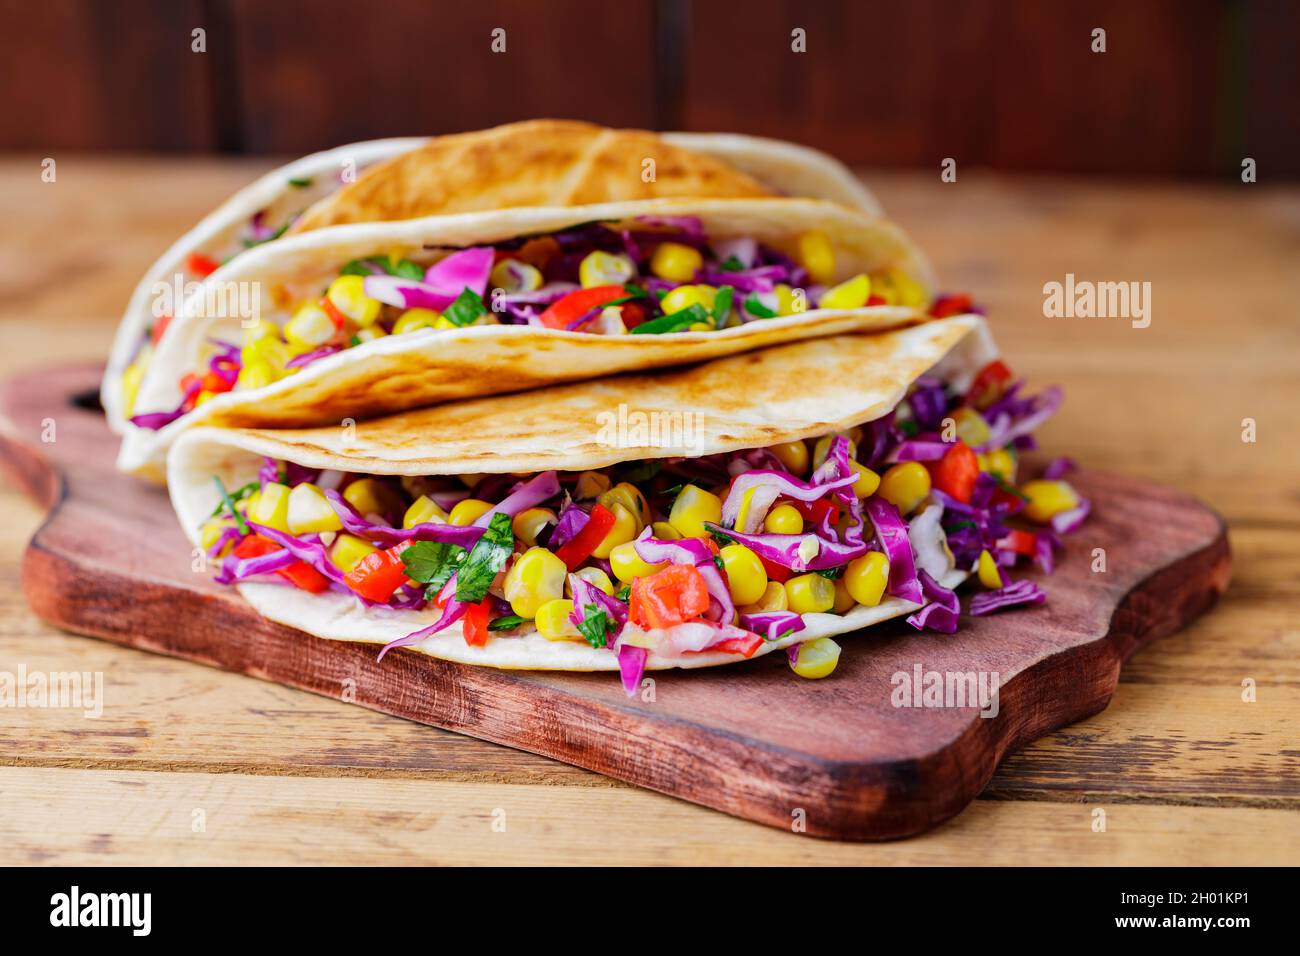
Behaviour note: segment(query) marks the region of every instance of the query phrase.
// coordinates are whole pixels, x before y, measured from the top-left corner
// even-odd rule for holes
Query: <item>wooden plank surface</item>
[[[1296,797],[1300,784],[1294,731],[1300,678],[1300,498],[1295,489],[1300,456],[1289,427],[1300,392],[1300,331],[1292,316],[1300,285],[1293,266],[1300,239],[1300,191],[1257,187],[1198,189],[971,176],[946,186],[929,176],[868,174],[887,207],[919,236],[950,285],[979,291],[1010,360],[1036,382],[1062,381],[1067,405],[1042,436],[1048,450],[1070,452],[1089,466],[1136,474],[1182,488],[1213,503],[1229,522],[1235,561],[1233,583],[1216,612],[1134,657],[1108,710],[1011,756],[982,798],[959,817],[922,838],[878,846],[839,845],[771,831],[522,753],[379,716],[346,704],[53,631],[30,615],[17,588],[17,560],[40,511],[10,487],[0,491],[0,671],[96,669],[105,674],[107,698],[125,701],[96,722],[64,709],[0,712],[0,861],[315,860],[332,851],[352,862],[533,860],[596,861],[1282,863],[1298,859]],[[253,165],[90,162],[60,165],[60,182],[42,185],[37,161],[0,161],[0,201],[21,225],[0,235],[0,375],[57,361],[101,358],[131,286],[152,257],[208,207],[255,172]],[[1152,280],[1155,311],[1151,327],[1137,330],[1118,320],[1043,318],[1041,285],[1069,271],[1086,278]],[[201,845],[188,837],[195,792],[216,794],[228,827],[210,825]],[[1248,414],[1259,422],[1259,442],[1242,444],[1239,422]],[[491,810],[507,810],[507,834],[491,833]],[[1090,829],[1097,808],[1107,811],[1107,833]],[[1247,677],[1258,685],[1255,703],[1240,699]],[[421,836],[402,840],[404,820]]]

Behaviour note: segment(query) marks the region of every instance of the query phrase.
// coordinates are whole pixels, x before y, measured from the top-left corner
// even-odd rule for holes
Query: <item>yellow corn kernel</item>
[[[249,509],[254,506],[261,496],[260,489],[254,491],[247,497],[239,501],[235,502],[235,510],[246,516],[250,513]]]
[[[309,301],[300,306],[286,325],[284,331],[285,338],[291,344],[310,350],[320,347],[330,340],[336,333],[334,321],[317,301]]]
[[[342,522],[320,488],[308,481],[294,487],[288,497],[287,518],[288,530],[294,534],[316,533],[330,531],[338,531],[342,529]]]
[[[857,605],[856,600],[848,590],[847,585],[842,576],[834,581],[834,602],[832,610],[836,613],[841,614],[845,613]]]
[[[448,523],[455,526],[470,526],[480,517],[494,506],[491,503],[477,499],[468,498],[460,501],[453,506],[448,519]]]
[[[512,521],[512,529],[516,539],[529,547],[536,545],[538,536],[546,526],[557,522],[557,516],[553,510],[542,508],[530,508],[518,513]]]
[[[994,590],[999,589],[1003,586],[1002,576],[996,561],[988,550],[983,550],[979,556],[977,568],[978,579],[986,588]]]
[[[883,476],[879,488],[879,494],[896,507],[903,516],[909,514],[929,495],[931,488],[931,479],[928,471],[921,463],[913,461],[895,464],[888,469]]]
[[[345,533],[337,535],[330,549],[330,561],[346,574],[354,570],[361,560],[378,549],[359,537]]]
[[[830,611],[834,604],[835,590],[833,582],[819,574],[809,572],[791,578],[784,583],[789,610],[800,614],[813,613],[824,613]]]
[[[492,288],[499,288],[508,294],[536,291],[543,285],[543,274],[533,265],[514,259],[503,259],[494,266],[490,274],[490,281]]]
[[[399,507],[401,503],[393,491],[376,479],[372,478],[364,478],[351,483],[342,491],[342,497],[363,516],[373,514],[383,516]]]
[[[720,497],[689,483],[678,494],[671,508],[668,521],[684,537],[707,537],[708,532],[704,525],[706,521],[716,523],[721,519],[722,503]]]
[[[804,519],[799,510],[788,504],[781,504],[770,510],[764,521],[764,530],[769,533],[786,534],[801,534],[804,528]]]
[[[876,493],[882,480],[880,475],[856,461],[851,459],[849,463],[851,468],[858,474],[858,478],[851,487],[856,496],[860,498],[866,498]]]
[[[375,324],[358,330],[355,334],[355,338],[360,345],[387,336],[389,333],[382,328],[379,324]]]
[[[241,362],[246,367],[260,363],[264,363],[277,373],[283,373],[286,364],[293,354],[289,346],[277,337],[266,336],[245,344],[241,350]]]
[[[251,326],[243,328],[242,342],[247,345],[266,339],[274,341],[282,341],[281,329],[274,323],[265,319],[261,319]]]
[[[534,622],[539,633],[545,638],[552,641],[565,640],[584,640],[570,618],[575,605],[571,599],[555,599],[541,605],[537,610]]]
[[[638,522],[637,533],[644,529],[650,518],[650,511],[648,503],[640,490],[628,482],[621,482],[598,496],[599,503],[611,510],[615,503],[622,504],[636,517]]]
[[[716,295],[716,289],[706,285],[682,285],[668,292],[660,301],[660,306],[665,315],[671,315],[682,311],[694,305],[699,305],[708,310],[712,310]]]
[[[849,562],[842,579],[849,593],[857,603],[866,606],[878,606],[888,583],[889,567],[887,556],[880,552],[873,551]]]
[[[609,577],[602,569],[588,566],[579,569],[572,573],[581,578],[607,595],[614,596],[615,588]],[[572,597],[571,592],[566,577],[566,596]]]
[[[835,253],[829,238],[824,232],[814,230],[803,233],[798,239],[797,259],[807,271],[814,282],[827,285],[833,280],[836,266]]]
[[[810,459],[807,445],[802,439],[771,446],[768,449],[790,473],[802,477],[807,471]]]
[[[635,541],[628,541],[614,547],[610,552],[609,561],[616,578],[623,583],[630,583],[637,578],[650,576],[665,568],[667,563],[650,564],[641,559],[635,550]]]
[[[819,679],[829,676],[836,668],[841,652],[840,646],[830,638],[816,638],[799,644],[795,660],[790,663],[791,668],[798,676],[809,679]]]
[[[715,328],[710,322],[694,322],[689,325],[686,330],[692,332],[706,332],[711,331]]]
[[[807,310],[807,299],[805,289],[792,289],[789,285],[781,283],[774,286],[774,292],[776,299],[776,311],[779,316],[786,316],[801,313]]]
[[[327,289],[326,295],[335,308],[346,317],[360,326],[365,327],[372,325],[379,316],[382,305],[380,301],[367,295],[364,290],[364,277],[359,275],[342,275],[335,279]]]
[[[433,523],[445,524],[449,522],[449,515],[437,503],[427,496],[421,495],[411,504],[404,514],[402,528],[408,529],[420,524]]]
[[[444,319],[436,310],[424,308],[413,308],[405,311],[393,326],[392,334],[402,334],[428,328],[442,327],[437,324]],[[451,320],[446,320],[449,326],[455,327]]]
[[[632,279],[636,274],[636,266],[628,256],[596,250],[584,257],[579,266],[579,280],[582,287],[587,288],[610,285],[621,285]]]
[[[621,504],[615,502],[611,510],[615,516],[615,522],[603,540],[592,550],[592,556],[599,558],[609,558],[614,548],[623,543],[632,541],[638,533],[638,522],[636,516],[627,508]]]
[[[1049,522],[1053,516],[1079,506],[1080,499],[1077,493],[1068,482],[1057,480],[1034,480],[1026,483],[1019,489],[1028,499],[1023,513],[1031,520],[1040,523]]]
[[[663,242],[655,250],[651,258],[650,267],[654,275],[665,280],[683,283],[690,281],[703,264],[703,258],[700,252],[692,247],[672,242]]]
[[[567,568],[562,560],[553,553],[541,547],[532,547],[517,557],[506,574],[503,583],[503,595],[510,604],[514,613],[524,618],[534,618],[543,604],[563,598]]]
[[[768,582],[766,571],[758,557],[752,550],[742,544],[732,544],[721,548],[719,553],[727,579],[729,589],[733,602],[738,605],[746,605],[756,602],[762,598],[766,590]]]
[[[608,476],[600,472],[592,471],[584,471],[579,474],[574,491],[574,497],[579,500],[595,499],[611,489],[611,482]]]
[[[788,610],[788,598],[783,584],[779,582],[769,581],[763,593],[757,601],[751,604],[742,606],[737,609],[742,613],[755,613]]]
[[[870,281],[867,275],[861,274],[830,288],[820,298],[818,306],[823,309],[856,309],[865,306],[870,295]]]
[[[831,433],[820,438],[815,444],[813,449],[812,464],[814,469],[819,467],[825,462],[829,452],[830,446],[834,439],[841,436],[848,437],[842,433]],[[851,461],[857,456],[857,442],[849,436],[848,456]]]
[[[202,524],[200,531],[200,546],[206,553],[214,546],[221,536],[232,524],[229,518],[212,518]],[[223,557],[231,548],[229,541],[217,557]]]
[[[891,268],[885,271],[886,281],[893,290],[897,300],[897,304],[911,308],[920,308],[928,303],[928,295],[924,287],[910,276],[898,268]]]
[[[140,386],[145,372],[144,366],[137,360],[127,367],[121,378],[121,393],[124,416],[129,418],[133,413]]]
[[[255,503],[251,505],[248,514],[248,520],[286,533],[290,531],[287,519],[290,490],[288,486],[273,482],[264,485]]]
[[[194,403],[195,407],[199,407],[214,398],[218,393],[205,389],[200,391],[199,391],[195,397]]]
[[[652,534],[656,539],[665,540],[680,540],[682,536],[668,521],[658,521],[653,523],[652,528]]]
[[[266,387],[279,379],[281,375],[267,363],[262,361],[242,365],[237,378],[235,388],[243,390],[248,390]]]
[[[1012,483],[1016,480],[1017,461],[1014,455],[1007,449],[998,449],[993,451],[976,455],[981,470],[998,476],[1006,483]]]
[[[973,448],[982,445],[990,439],[991,433],[988,423],[977,410],[967,407],[962,407],[952,413],[956,437]]]

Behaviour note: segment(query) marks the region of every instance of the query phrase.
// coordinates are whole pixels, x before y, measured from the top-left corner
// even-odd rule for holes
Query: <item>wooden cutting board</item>
[[[113,471],[117,443],[97,407],[99,367],[79,366],[28,373],[0,385],[0,464],[11,479],[51,511],[23,558],[23,587],[34,612],[54,625],[138,648],[211,664],[544,755],[766,824],[821,836],[856,840],[901,837],[927,829],[957,813],[983,789],[1004,753],[1107,706],[1123,662],[1144,644],[1176,630],[1213,605],[1228,583],[1230,560],[1224,524],[1215,513],[1185,494],[1141,481],[1083,470],[1071,479],[1096,506],[1089,522],[1071,537],[1056,573],[1044,580],[1047,605],[965,620],[957,635],[921,634],[901,621],[840,639],[844,652],[835,675],[823,681],[805,681],[790,673],[783,653],[704,672],[654,672],[653,694],[626,698],[615,675],[503,672],[446,663],[403,650],[376,664],[374,647],[321,640],[261,618],[234,592],[191,570],[189,548],[163,491]],[[977,706],[894,706],[902,687],[951,673],[999,680],[996,717],[980,717]]]

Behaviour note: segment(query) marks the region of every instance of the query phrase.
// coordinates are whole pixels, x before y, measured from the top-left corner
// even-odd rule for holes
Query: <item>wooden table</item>
[[[956,819],[919,838],[882,845],[837,844],[760,827],[544,759],[281,687],[54,631],[30,614],[19,591],[19,557],[42,515],[12,488],[0,486],[0,670],[102,672],[106,707],[99,720],[61,709],[0,709],[0,863],[721,863],[1294,864],[1300,857],[1300,465],[1296,409],[1300,401],[1300,269],[1300,191],[1257,185],[1195,186],[996,178],[963,171],[956,185],[920,174],[867,174],[885,204],[927,247],[950,287],[976,290],[1013,365],[1035,383],[1062,382],[1067,406],[1042,432],[1043,445],[1093,466],[1154,478],[1201,496],[1228,518],[1235,555],[1234,582],[1218,610],[1131,660],[1108,710],[1009,757],[982,797]],[[169,241],[267,163],[87,159],[59,157],[57,183],[41,182],[40,156],[0,161],[0,203],[10,221],[0,236],[0,372],[102,356],[136,277]],[[1045,319],[1042,286],[1071,272],[1081,279],[1151,281],[1154,320],[1143,330],[1122,319]],[[1258,441],[1242,442],[1242,419],[1257,421]]]

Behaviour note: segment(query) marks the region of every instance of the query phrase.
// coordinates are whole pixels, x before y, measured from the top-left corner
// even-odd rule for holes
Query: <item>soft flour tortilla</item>
[[[852,335],[818,339],[757,351],[659,375],[631,375],[420,410],[343,428],[280,431],[198,428],[179,438],[168,460],[168,482],[173,503],[185,532],[196,545],[200,526],[220,502],[212,476],[235,488],[255,479],[264,455],[310,467],[379,474],[437,475],[595,469],[624,461],[717,453],[812,437],[873,420],[893,410],[916,378],[931,368],[960,388],[968,386],[973,373],[997,355],[982,319],[965,315],[876,336]],[[322,638],[384,644],[436,621],[439,612],[366,608],[352,596],[331,592],[315,595],[272,583],[243,583],[240,591],[263,616]],[[483,647],[467,647],[458,623],[416,645],[415,649],[439,658],[499,668],[574,670],[617,670],[614,652],[574,641],[549,642],[529,626],[496,635]],[[859,607],[844,615],[807,615],[805,630],[759,649],[761,655],[807,639],[850,632],[915,610],[918,605],[888,597],[876,608]],[[601,433],[621,407],[671,422],[692,413],[693,433],[680,429],[666,436]],[[707,652],[673,656],[650,654],[647,668],[696,667],[735,663],[735,655]],[[967,575],[955,569],[941,583],[953,587]]]
[[[111,428],[121,433],[127,426],[121,402],[121,377],[154,319],[151,309],[155,284],[185,273],[185,258],[197,252],[220,257],[237,246],[252,216],[263,210],[272,229],[301,213],[291,233],[335,223],[368,222],[517,206],[561,205],[670,196],[675,197],[800,196],[830,200],[880,216],[877,200],[842,164],[815,150],[774,140],[727,134],[656,134],[635,130],[613,130],[574,121],[536,120],[465,134],[433,138],[397,138],[357,143],[314,154],[272,171],[235,195],[174,243],[148,270],[134,292],[115,336],[100,395]],[[644,158],[657,160],[651,192],[641,180]],[[339,182],[344,170],[355,170],[359,177],[350,185]],[[417,184],[429,185],[421,195],[408,191]],[[413,155],[410,179],[403,157]],[[311,180],[305,188],[290,185],[293,180]],[[374,195],[382,200],[371,205],[362,198]]]
[[[882,212],[872,196],[841,164],[813,150],[773,140],[726,134],[654,133],[642,130],[609,128],[573,120],[533,120],[468,133],[438,137],[375,165],[356,181],[317,203],[295,222],[289,232],[303,232],[332,225],[420,218],[431,215],[533,206],[563,206],[662,198],[755,198],[776,195],[825,199],[860,208],[876,216]]]
[[[925,319],[908,308],[883,306],[853,310],[814,310],[716,331],[610,336],[516,325],[475,326],[392,335],[336,353],[266,387],[220,394],[157,432],[132,428],[123,438],[118,468],[157,478],[169,443],[186,429],[200,423],[238,427],[297,427],[360,419],[452,400],[535,388],[559,382],[715,358],[784,342],[846,332],[886,330]],[[561,208],[528,208],[384,223],[337,226],[281,240],[249,251],[213,274],[210,285],[258,291],[263,319],[276,314],[271,288],[285,284],[314,289],[327,285],[344,263],[399,248],[418,249],[425,244],[460,247],[553,231],[595,220],[636,225],[638,216],[698,216],[711,238],[749,236],[787,250],[800,233],[814,228],[826,233],[836,249],[837,279],[896,266],[932,289],[934,280],[929,265],[904,234],[890,222],[815,200],[760,199],[756,200],[662,200]],[[137,412],[168,410],[181,402],[180,376],[201,365],[211,340],[241,341],[240,319],[227,313],[202,314],[202,289],[186,303],[161,342],[138,393]]]

